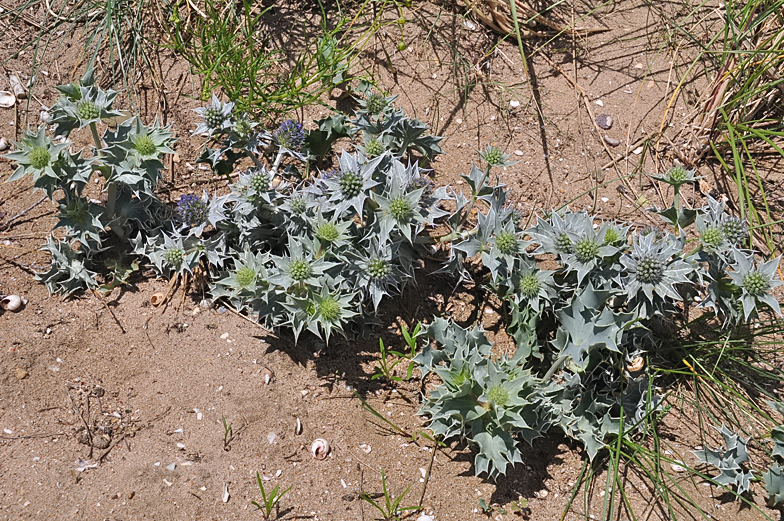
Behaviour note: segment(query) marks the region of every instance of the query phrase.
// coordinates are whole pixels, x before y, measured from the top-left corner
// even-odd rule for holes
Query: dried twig
[[[48,198],[47,196],[44,196],[31,206],[2,223],[0,223],[0,231],[5,231],[3,230],[9,229],[13,222],[23,216],[36,207]]]

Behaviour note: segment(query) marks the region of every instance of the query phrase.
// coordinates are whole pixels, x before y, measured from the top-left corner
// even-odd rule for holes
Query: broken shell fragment
[[[14,94],[17,99],[26,99],[27,95],[24,88],[21,83],[18,76],[15,74],[11,74],[9,77],[9,83]]]
[[[295,433],[295,435],[299,435],[302,434],[303,428],[301,420],[298,417],[296,420]]]
[[[26,300],[17,295],[6,295],[0,302],[0,306],[7,311],[17,311],[21,309],[24,304],[26,304]]]
[[[603,139],[609,146],[616,147],[620,145],[621,141],[610,137],[606,135],[605,135]]]
[[[6,91],[0,91],[0,107],[5,108],[10,108],[14,106],[16,102],[16,99],[12,92]]]
[[[162,293],[156,293],[150,297],[150,304],[156,307],[162,304],[166,296]]]
[[[605,114],[601,114],[596,117],[596,122],[599,127],[605,130],[609,130],[612,126],[614,122],[612,116]]]
[[[0,137],[0,151],[4,151],[8,149],[9,148],[9,144],[8,140],[4,137]]]
[[[642,357],[638,356],[631,361],[627,366],[628,371],[633,373],[641,370],[644,366],[644,360]]]
[[[313,457],[319,460],[322,460],[326,458],[330,451],[330,445],[325,439],[319,438],[312,442],[311,447],[311,452]]]

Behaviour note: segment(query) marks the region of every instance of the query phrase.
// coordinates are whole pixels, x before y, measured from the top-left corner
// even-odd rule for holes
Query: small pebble
[[[639,155],[642,153],[643,149],[643,147],[641,146],[633,150],[633,152],[635,155]]]
[[[524,155],[523,151],[519,150],[515,150],[514,153],[514,154],[518,156],[522,156]]]
[[[605,114],[601,114],[596,117],[596,122],[599,127],[605,130],[609,130],[613,125],[613,120],[612,116]]]
[[[595,104],[601,107],[605,106],[604,105],[603,101],[599,99],[595,101]]]
[[[29,373],[25,370],[21,368],[16,368],[15,371],[15,375],[18,380],[22,380],[28,377]]]
[[[674,463],[672,465],[671,463],[672,470],[675,472],[681,473],[686,471],[686,468],[680,464]]]
[[[171,472],[173,472],[176,468],[176,463],[172,463],[166,467],[167,470]]]
[[[601,201],[605,203],[609,202],[609,198],[605,197],[603,197],[602,196]]]
[[[516,100],[512,100],[509,104],[511,108],[517,108],[520,106],[520,102]]]
[[[605,143],[612,147],[616,147],[620,145],[621,141],[611,137],[605,135],[603,139],[604,139]]]

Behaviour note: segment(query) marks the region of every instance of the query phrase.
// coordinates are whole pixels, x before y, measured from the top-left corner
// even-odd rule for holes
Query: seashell
[[[621,141],[606,135],[605,135],[603,139],[604,139],[605,143],[612,147],[616,147],[620,145]]]
[[[612,116],[605,114],[601,114],[596,117],[596,124],[601,128],[605,130],[609,130],[612,126],[614,122]]]
[[[633,373],[638,372],[642,370],[644,366],[644,359],[639,356],[633,359],[627,366],[628,371]]]
[[[9,144],[8,140],[4,137],[0,137],[0,151],[4,151],[8,149],[9,148]]]
[[[166,296],[162,293],[156,293],[150,297],[150,304],[156,307],[160,305],[164,302]]]
[[[296,420],[295,433],[295,435],[299,435],[302,434],[303,430],[303,428],[301,420],[298,417]]]
[[[14,106],[16,102],[16,99],[12,92],[6,91],[0,91],[0,107],[5,108],[10,108]]]
[[[26,99],[27,95],[24,88],[21,83],[18,76],[15,74],[11,74],[9,77],[9,83],[14,94],[17,99]]]
[[[18,311],[28,302],[17,295],[6,295],[0,302],[0,306],[7,311]]]
[[[315,459],[322,460],[326,458],[330,451],[330,445],[325,439],[319,438],[312,442],[311,447],[311,454]]]

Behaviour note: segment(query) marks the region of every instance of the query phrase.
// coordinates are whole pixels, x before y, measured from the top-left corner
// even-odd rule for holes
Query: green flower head
[[[57,165],[61,152],[68,147],[68,143],[56,144],[45,135],[45,127],[40,127],[37,132],[24,131],[21,142],[15,144],[16,150],[2,157],[17,162],[17,168],[8,181],[15,181],[29,174],[33,176],[33,182],[37,181],[42,176],[47,176],[55,179],[59,178]]]

